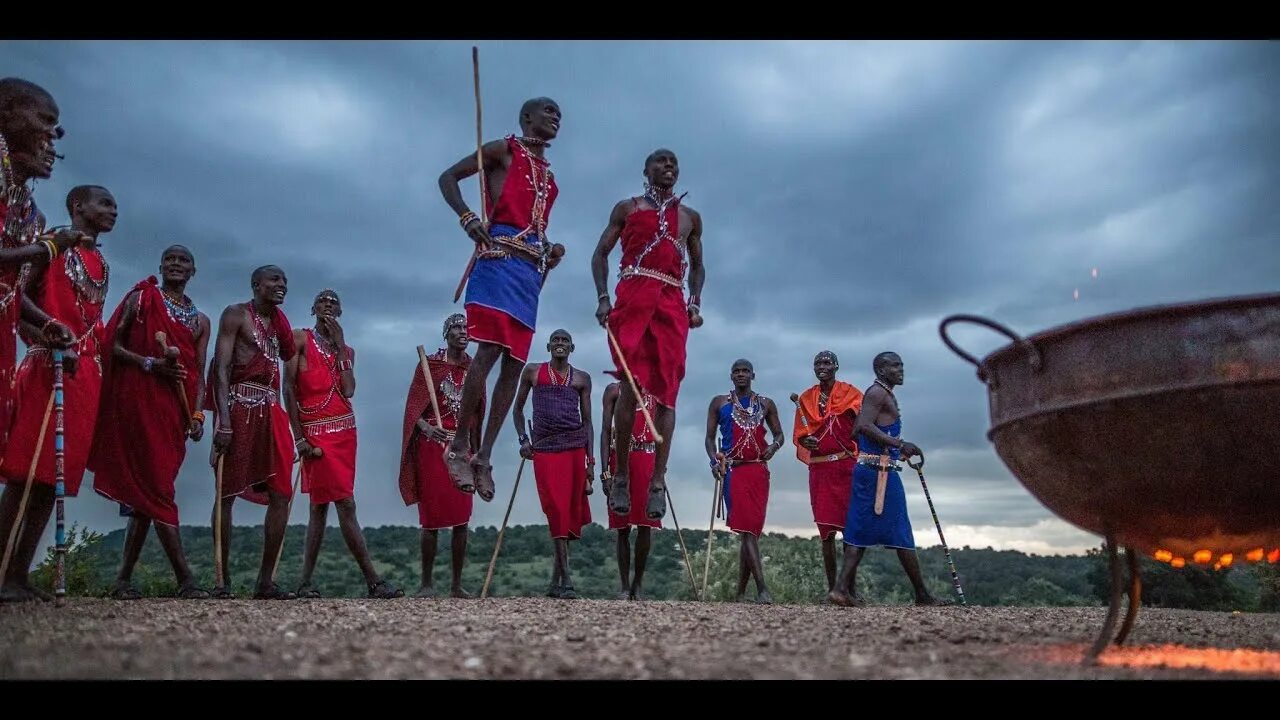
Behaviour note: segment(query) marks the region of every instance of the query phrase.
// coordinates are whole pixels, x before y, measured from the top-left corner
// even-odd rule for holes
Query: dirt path
[[[84,599],[58,611],[50,605],[0,606],[0,678],[985,678],[1163,678],[1280,677],[1280,616],[1149,609],[1142,611],[1132,637],[1137,649],[1107,653],[1102,667],[1082,668],[1078,661],[1103,620],[1102,608],[956,608],[772,606],[671,602],[559,601],[540,599],[392,601],[324,600],[281,602],[149,600],[128,602]]]

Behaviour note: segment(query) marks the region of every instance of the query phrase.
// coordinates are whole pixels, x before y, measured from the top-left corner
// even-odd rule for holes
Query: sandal
[[[296,594],[298,598],[307,599],[317,599],[322,597],[321,593],[310,583],[305,583],[297,589]]]
[[[630,495],[630,484],[628,476],[624,475],[619,476],[615,475],[612,480],[607,491],[608,509],[612,514],[625,517],[629,515],[631,502]]]
[[[368,587],[368,598],[390,599],[403,597],[404,592],[386,580],[380,580]]]
[[[131,585],[127,585],[122,587],[118,586],[110,593],[110,598],[117,600],[137,600],[142,598],[141,592]]]
[[[212,596],[209,592],[192,584],[179,588],[177,597],[181,599],[207,599]]]
[[[212,591],[210,596],[214,599],[234,599],[235,595],[231,591],[228,586],[222,585],[224,586],[216,586]]]
[[[492,476],[492,472],[493,466],[487,462],[477,462],[472,460],[471,467],[475,481],[475,492],[481,499],[487,502],[491,501],[495,494],[495,485]]]
[[[666,489],[664,485],[663,487],[650,487],[646,511],[646,516],[651,520],[658,520],[664,517],[666,510]]]
[[[290,600],[298,598],[295,593],[281,590],[276,583],[272,583],[264,589],[260,589],[253,595],[254,599],[265,600]]]
[[[445,461],[447,470],[457,490],[470,494],[476,492],[476,488],[472,474],[472,467],[468,458],[451,450],[445,453]]]

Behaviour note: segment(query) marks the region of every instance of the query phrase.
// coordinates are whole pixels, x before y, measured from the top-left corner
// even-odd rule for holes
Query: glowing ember
[[[1246,553],[1246,560],[1255,563],[1261,561],[1264,556],[1264,548],[1257,548]]]
[[[1170,562],[1173,558],[1172,552],[1165,550],[1157,550],[1154,554],[1154,559],[1161,562]]]
[[[1212,567],[1214,571],[1218,571],[1221,570],[1223,566],[1220,562],[1215,562]]]
[[[1267,559],[1268,563],[1273,564],[1280,562],[1280,548],[1275,548],[1267,555]]]
[[[1194,552],[1193,558],[1194,562],[1201,564],[1207,564],[1212,557],[1212,551],[1205,549]]]
[[[1174,568],[1181,568],[1185,567],[1186,563],[1185,558],[1181,557],[1175,557],[1171,562],[1171,566]]]
[[[1098,657],[1099,665],[1111,667],[1180,669],[1280,677],[1280,652],[1246,649],[1194,648],[1170,644],[1159,646],[1111,646]],[[1084,653],[1084,646],[1072,644],[1035,649],[1032,653],[1039,660],[1052,663],[1079,663]]]
[[[1233,562],[1233,554],[1229,553],[1226,553],[1219,557],[1219,564],[1223,567],[1230,567]]]

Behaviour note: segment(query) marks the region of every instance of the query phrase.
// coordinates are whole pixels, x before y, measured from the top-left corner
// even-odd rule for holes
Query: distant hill
[[[1037,556],[1015,551],[964,547],[951,549],[968,603],[982,605],[1051,606],[1099,605],[1104,602],[1106,573],[1100,550],[1081,556]],[[1208,610],[1280,611],[1280,565],[1238,566],[1219,572],[1193,567],[1177,570],[1153,561],[1145,561],[1143,604]],[[760,539],[767,581],[776,602],[821,603],[826,591],[819,540],[770,534]],[[545,524],[507,528],[489,594],[495,596],[538,596],[546,593],[551,572],[552,546]],[[68,558],[68,589],[71,594],[100,595],[110,589],[119,567],[124,539],[123,529],[102,535],[73,527],[73,551]],[[585,528],[583,540],[571,544],[571,575],[578,593],[589,598],[612,598],[619,590],[614,533],[595,523]],[[411,594],[420,584],[420,531],[417,527],[385,526],[363,530],[378,572]],[[690,599],[694,597],[674,529],[656,531],[644,579],[648,599]],[[336,526],[327,530],[314,577],[317,588],[327,597],[362,597],[367,590]],[[893,550],[871,549],[859,568],[858,589],[873,604],[907,604],[913,599],[910,586]],[[263,526],[235,526],[229,575],[238,594],[250,595],[262,554]],[[736,590],[738,539],[727,531],[718,531],[714,539],[708,600],[731,600]],[[149,597],[174,594],[176,587],[171,570],[154,534],[148,538],[133,581]],[[472,529],[463,577],[465,589],[478,596],[497,534],[495,526]],[[212,533],[209,527],[182,527],[182,541],[193,570],[205,588],[212,586]],[[283,588],[295,589],[300,575],[305,525],[289,526],[277,580]],[[955,597],[941,546],[920,549],[919,559],[929,589],[939,597]],[[701,585],[707,532],[683,532],[697,583]],[[442,531],[434,574],[437,590],[448,590],[449,531]],[[36,572],[47,588],[51,580],[48,558]]]

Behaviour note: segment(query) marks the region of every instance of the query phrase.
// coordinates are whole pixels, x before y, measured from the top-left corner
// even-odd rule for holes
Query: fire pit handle
[[[987,384],[989,373],[982,363],[968,353],[958,347],[948,334],[947,327],[951,324],[957,322],[967,322],[983,326],[1002,334],[1021,346],[1027,351],[1033,371],[1039,371],[1042,366],[1042,359],[1040,353],[1030,341],[1018,335],[1000,323],[976,315],[959,314],[946,317],[941,323],[939,329],[940,336],[944,342],[955,354],[977,367],[977,375],[980,380]],[[991,385],[995,385],[995,377],[989,379]]]

